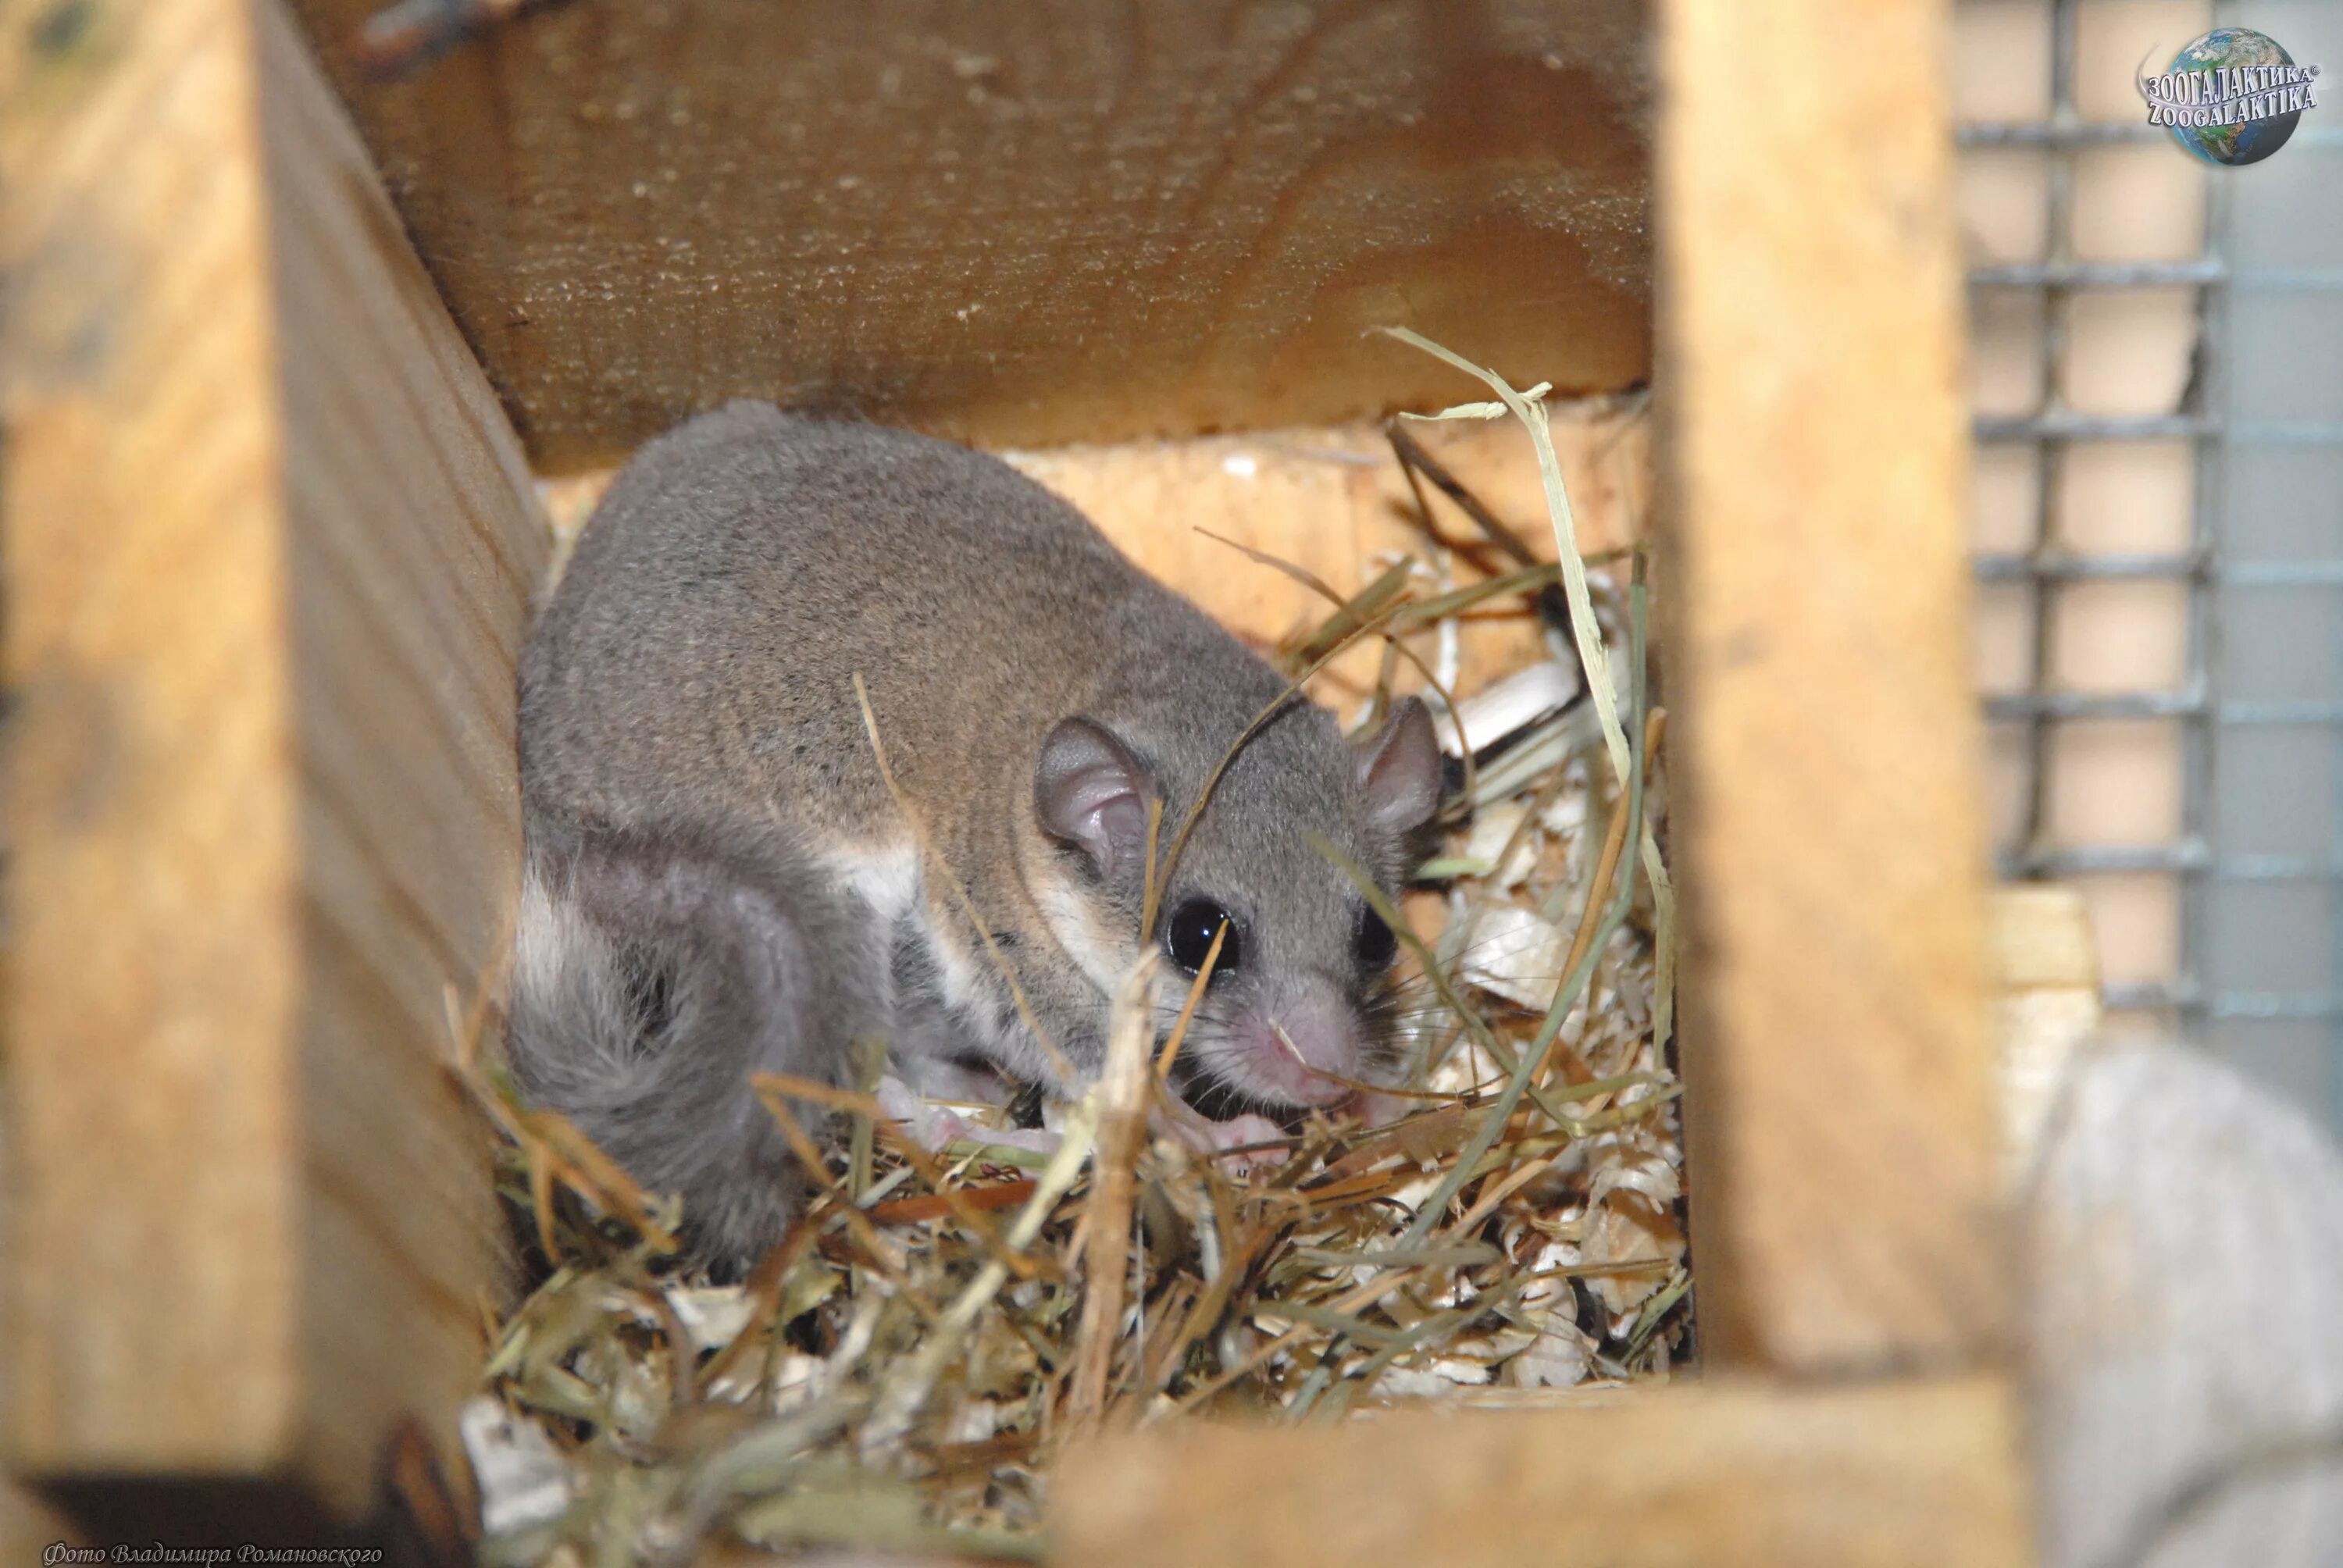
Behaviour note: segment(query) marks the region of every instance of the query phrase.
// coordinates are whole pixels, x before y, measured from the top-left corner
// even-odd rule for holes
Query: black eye
[[[1214,975],[1234,971],[1243,962],[1241,928],[1223,909],[1205,899],[1190,899],[1179,905],[1166,923],[1163,939],[1166,951],[1179,967],[1192,975],[1201,971],[1216,934],[1225,925],[1228,930],[1214,965]]]
[[[1361,907],[1354,939],[1354,954],[1362,968],[1370,971],[1379,970],[1391,963],[1396,955],[1397,940],[1390,926],[1371,908]]]

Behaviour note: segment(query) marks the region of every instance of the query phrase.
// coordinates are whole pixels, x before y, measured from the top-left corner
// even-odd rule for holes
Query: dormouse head
[[[1352,1097],[1356,1082],[1388,1082],[1398,1056],[1389,980],[1398,943],[1352,879],[1320,846],[1332,846],[1394,898],[1416,843],[1438,807],[1443,765],[1426,709],[1410,697],[1368,735],[1346,740],[1326,710],[1296,699],[1238,749],[1215,782],[1211,776],[1242,727],[1201,725],[1175,734],[1144,721],[1070,716],[1047,732],[1034,774],[1033,808],[1050,858],[1035,891],[1055,937],[1099,989],[1101,1009],[1143,941],[1161,950],[1154,996],[1158,1046],[1168,1037],[1218,937],[1220,947],[1182,1042],[1173,1081],[1192,1105],[1216,1121],[1253,1113],[1283,1122]],[[1142,932],[1151,799],[1162,801],[1153,923]],[[1209,794],[1183,843],[1178,831],[1209,783]]]

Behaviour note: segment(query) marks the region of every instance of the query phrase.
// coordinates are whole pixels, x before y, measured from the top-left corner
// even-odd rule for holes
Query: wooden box
[[[131,1507],[362,1517],[404,1431],[438,1445],[474,1377],[499,1252],[482,1142],[441,1069],[507,939],[518,852],[511,669],[549,546],[530,477],[608,461],[688,413],[744,393],[1027,447],[1339,422],[1477,395],[1364,329],[1406,324],[1527,382],[1612,391],[1662,371],[1662,527],[1688,955],[1683,1035],[1703,1375],[1698,1384],[1550,1414],[1108,1444],[1085,1459],[1057,1535],[1067,1562],[1527,1558],[1567,1532],[1574,1563],[2005,1563],[2024,1558],[2026,1505],[2004,1358],[1962,523],[1965,446],[1940,0],[1660,0],[1053,5],[482,4],[479,33],[385,80],[352,47],[372,0],[45,0],[0,10],[0,168],[5,170],[8,831],[5,1442],[15,1474],[101,1532]],[[1768,69],[1785,37],[1825,37],[1855,69]],[[1175,444],[1147,482],[1177,483]]]

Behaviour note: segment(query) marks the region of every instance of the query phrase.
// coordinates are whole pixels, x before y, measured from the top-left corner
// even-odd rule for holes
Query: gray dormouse
[[[739,402],[647,444],[626,467],[586,528],[521,661],[519,744],[528,859],[513,972],[509,1053],[523,1091],[567,1113],[649,1190],[681,1192],[690,1235],[710,1261],[737,1268],[778,1238],[804,1195],[803,1178],[747,1079],[767,1070],[844,1083],[855,1038],[883,1037],[892,1070],[928,1093],[1000,1099],[1028,1084],[1071,1096],[1101,1068],[1110,998],[1140,950],[1150,799],[1164,802],[1158,865],[1216,765],[1286,680],[1199,610],[1134,568],[1075,509],[994,458],[938,440]],[[1423,706],[1408,699],[1373,736],[1346,740],[1327,710],[1295,698],[1234,755],[1163,883],[1156,930],[1158,1040],[1168,1032],[1223,920],[1222,950],[1178,1060],[1182,1097],[1209,1118],[1291,1120],[1352,1094],[1338,1080],[1388,1081],[1398,1054],[1388,974],[1394,941],[1313,834],[1394,889],[1440,798],[1442,759]],[[862,676],[883,745],[933,859],[883,782],[852,687]],[[933,860],[955,873],[999,945],[994,960]]]

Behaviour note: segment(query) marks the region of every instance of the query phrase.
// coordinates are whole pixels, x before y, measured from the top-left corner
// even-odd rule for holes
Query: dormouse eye
[[[1353,944],[1355,957],[1363,970],[1371,972],[1380,970],[1391,963],[1396,955],[1397,939],[1390,927],[1373,909],[1363,906],[1359,912]]]
[[[1243,955],[1242,929],[1227,911],[1206,899],[1190,899],[1181,903],[1170,917],[1164,930],[1165,951],[1181,969],[1192,975],[1201,972],[1214,938],[1224,923],[1228,929],[1214,967],[1214,975],[1232,972],[1242,966]]]

